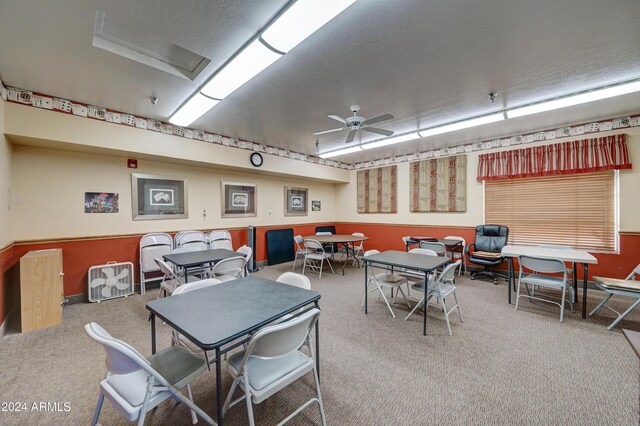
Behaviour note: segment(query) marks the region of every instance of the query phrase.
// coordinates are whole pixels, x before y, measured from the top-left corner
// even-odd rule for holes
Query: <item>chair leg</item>
[[[564,318],[564,309],[566,294],[566,285],[565,285],[562,290],[562,296],[560,310],[561,308],[560,317],[560,322],[563,322]]]
[[[395,314],[392,309],[383,291],[378,282],[376,282],[376,286],[377,285],[381,295],[387,306],[391,314],[394,319],[396,318]]]
[[[405,320],[408,320],[409,318],[421,305],[426,303],[426,300],[424,296],[405,318]]]
[[[234,378],[234,380],[228,394],[224,404],[222,412],[223,416],[224,418],[224,416],[228,410],[235,390],[238,383],[239,378]]]
[[[410,304],[407,297],[404,292],[400,286],[398,286],[396,290],[396,297],[399,292],[400,294],[401,292],[402,296],[407,304],[408,307],[411,308]]]
[[[245,397],[247,408],[248,417],[250,426],[254,426],[254,419],[252,407],[251,394],[245,391]],[[245,375],[245,383],[248,383],[248,379]],[[244,385],[247,386],[248,388],[248,385]]]
[[[297,250],[294,257],[294,260],[293,269],[291,270],[295,271],[296,264],[298,256],[298,253]]]
[[[449,319],[449,313],[446,308],[446,300],[443,296],[443,298],[441,298],[441,304],[443,312],[445,316],[445,318],[447,325],[449,333],[449,335],[453,335]]]
[[[324,258],[322,258],[321,261],[319,271],[319,280],[321,277],[323,268]]]
[[[152,385],[154,378],[151,376],[149,376],[147,382],[147,387],[143,403],[139,413],[138,422],[138,426],[143,426],[150,398],[152,391]]]
[[[193,399],[191,389],[189,384],[187,384],[186,387],[187,394],[190,401],[193,403]],[[192,408],[191,410],[192,424],[197,424],[198,420],[197,419],[196,413]]]
[[[453,297],[454,295],[454,300],[460,316],[461,322],[464,322],[463,314],[462,313],[459,302],[458,301],[456,292],[454,290]]]
[[[515,310],[518,310],[519,303],[520,293],[521,282],[519,278],[517,288],[516,295]]]
[[[303,263],[303,269],[302,274],[304,275],[307,262],[307,259],[305,255]]]
[[[92,423],[92,426],[95,426],[98,422],[99,417],[104,399],[104,394],[100,393],[97,405],[95,411]]]
[[[627,315],[637,306],[640,304],[640,299],[638,299],[635,303],[630,306],[625,312],[618,316],[618,317],[611,325],[607,327],[607,330],[611,330],[613,328]]]
[[[331,270],[333,274],[335,274],[335,270],[334,272],[331,262],[330,263],[329,259],[327,259],[327,262],[330,267]]]
[[[320,412],[322,426],[326,426],[326,420],[323,405],[321,394],[319,381],[316,368],[314,365],[313,372],[316,389],[318,404]]]
[[[592,310],[589,314],[589,316],[591,316],[596,312],[602,307],[606,304],[606,303],[613,295],[612,293],[609,293],[597,306],[596,308]]]

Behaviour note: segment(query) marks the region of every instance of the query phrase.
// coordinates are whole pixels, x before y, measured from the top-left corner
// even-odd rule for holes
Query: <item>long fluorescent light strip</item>
[[[288,52],[356,1],[354,0],[297,0],[292,6],[285,11],[282,15],[261,34],[264,41],[274,48],[282,52]]]
[[[484,116],[461,121],[445,125],[418,131],[419,136],[423,138],[431,136],[445,133],[482,125],[504,120],[504,113],[501,112]]]
[[[219,100],[209,98],[199,93],[195,94],[173,114],[169,120],[170,123],[180,126],[187,126],[200,117],[219,102]]]
[[[621,84],[604,88],[559,98],[530,105],[506,110],[507,118],[514,118],[576,105],[640,91],[640,80]]]
[[[360,151],[362,150],[361,144],[356,146],[353,146],[335,151],[327,152],[319,154],[319,157],[324,159],[325,158],[329,158],[337,156],[344,155]]]
[[[202,93],[212,98],[223,99],[257,75],[282,56],[276,53],[262,44],[260,40],[256,39],[243,50],[230,62],[211,79],[201,90]]]
[[[367,143],[361,145],[363,149],[372,149],[394,144],[400,143],[412,140],[419,139],[420,137],[418,133],[414,132],[415,133],[406,134],[376,141]]]
[[[282,52],[286,53],[339,14],[357,0],[298,0],[264,30],[229,62],[212,77],[200,90],[201,94],[220,101],[243,85],[265,69],[282,56]],[[204,114],[206,110],[202,111],[196,108],[193,117],[189,116],[185,107],[197,96],[195,95],[174,114],[172,119],[180,114],[178,118],[182,126],[187,126]],[[219,103],[215,102],[210,108]]]

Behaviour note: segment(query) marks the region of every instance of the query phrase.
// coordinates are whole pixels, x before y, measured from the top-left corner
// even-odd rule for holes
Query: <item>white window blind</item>
[[[615,251],[616,245],[615,171],[603,172],[489,181],[485,181],[485,223],[505,225],[509,227],[509,244],[537,244],[564,245],[586,250]]]

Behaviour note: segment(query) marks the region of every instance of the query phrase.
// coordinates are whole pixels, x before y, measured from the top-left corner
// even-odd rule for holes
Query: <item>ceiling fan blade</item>
[[[345,143],[349,143],[353,141],[356,133],[358,132],[355,130],[350,130],[347,136]]]
[[[338,116],[334,115],[328,115],[328,117],[335,120],[340,122],[344,124],[346,124],[346,120]]]
[[[386,136],[390,136],[394,134],[394,131],[383,129],[372,127],[365,127],[360,130],[380,134]]]
[[[319,135],[330,133],[338,131],[346,130],[345,129],[344,127],[340,127],[342,128],[338,128],[324,131],[313,133],[312,135],[316,136]]]
[[[395,118],[392,114],[388,113],[369,119],[365,120],[362,124],[364,125],[368,125],[377,123]]]

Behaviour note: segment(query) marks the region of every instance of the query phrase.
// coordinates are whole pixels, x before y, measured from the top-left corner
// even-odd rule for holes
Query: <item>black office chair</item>
[[[508,227],[500,225],[480,225],[476,227],[475,242],[466,246],[465,252],[468,256],[468,261],[475,264],[482,265],[483,271],[471,271],[471,278],[472,280],[479,276],[490,276],[493,280],[494,284],[497,284],[496,274],[506,278],[506,275],[496,273],[489,269],[493,266],[501,265],[506,259],[499,255],[503,247],[507,244],[509,231]],[[473,251],[469,250],[473,247]]]

